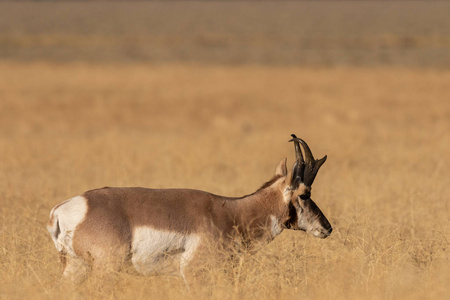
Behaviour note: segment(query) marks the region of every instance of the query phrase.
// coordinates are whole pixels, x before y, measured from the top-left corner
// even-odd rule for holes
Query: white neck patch
[[[288,204],[290,202],[292,194],[292,189],[291,191],[290,187],[286,187],[283,191],[283,199],[284,203]]]
[[[271,223],[270,229],[271,233],[271,234],[273,238],[281,234],[282,230],[283,230],[279,223],[277,219],[274,215],[270,215]]]

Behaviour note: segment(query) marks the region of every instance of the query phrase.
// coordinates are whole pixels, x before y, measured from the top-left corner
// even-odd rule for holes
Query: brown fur
[[[217,242],[220,247],[225,247],[242,244],[250,251],[255,244],[264,245],[281,232],[284,227],[307,230],[299,226],[297,213],[302,211],[301,206],[305,209],[311,209],[310,222],[317,222],[314,218],[320,217],[325,219],[323,223],[331,228],[323,215],[310,198],[307,206],[299,200],[300,196],[310,192],[310,188],[302,185],[293,190],[289,182],[289,175],[286,166],[286,159],[282,159],[276,169],[275,176],[263,185],[255,192],[246,196],[236,198],[220,196],[203,191],[187,189],[153,189],[137,187],[127,188],[112,188],[108,187],[87,191],[82,196],[87,200],[87,210],[83,220],[75,229],[73,236],[73,248],[77,256],[69,258],[61,256],[62,261],[69,273],[74,273],[91,265],[92,270],[108,267],[118,270],[124,262],[129,260],[132,255],[131,250],[134,228],[147,227],[157,230],[175,232],[185,235],[194,234],[201,237],[200,246],[195,250],[194,257],[205,245],[205,238],[210,241]],[[322,238],[327,235],[322,232]]]
[[[90,256],[96,258],[105,256],[106,252],[111,255],[125,259],[130,249],[133,228],[139,226],[148,226],[156,229],[177,232],[187,234],[192,233],[220,235],[226,238],[232,238],[236,233],[248,238],[262,238],[270,215],[274,215],[284,219],[288,218],[287,206],[282,204],[282,194],[275,184],[282,176],[276,176],[254,193],[245,197],[237,198],[223,197],[202,191],[185,189],[111,188],[107,187],[86,192],[83,196],[87,199],[88,209],[85,219],[76,229],[73,242],[75,252],[80,256],[86,259]]]

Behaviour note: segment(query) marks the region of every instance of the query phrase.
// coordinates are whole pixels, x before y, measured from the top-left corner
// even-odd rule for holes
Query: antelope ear
[[[287,158],[282,158],[284,159],[281,159],[276,168],[275,175],[284,176],[286,176],[288,172],[287,169],[286,162],[287,164]]]
[[[293,165],[292,170],[293,171],[288,171],[286,177],[287,175],[286,181],[286,185],[292,187],[293,187],[293,183],[295,179],[294,176],[295,175],[294,172],[296,168],[295,167],[297,163],[296,161]],[[294,187],[295,190],[298,187]]]

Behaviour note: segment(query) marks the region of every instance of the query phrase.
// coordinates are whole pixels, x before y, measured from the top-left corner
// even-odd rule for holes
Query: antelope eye
[[[309,191],[305,192],[304,194],[300,195],[300,197],[302,200],[306,200],[310,198],[311,194]]]

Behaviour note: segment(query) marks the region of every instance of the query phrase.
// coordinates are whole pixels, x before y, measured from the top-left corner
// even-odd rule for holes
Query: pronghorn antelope
[[[321,165],[325,162],[326,156],[319,160],[315,160],[308,145],[302,140],[292,134],[295,148],[296,160],[292,170],[288,172],[285,158],[278,163],[274,177],[252,194],[238,198],[225,197],[198,190],[184,189],[152,189],[136,187],[128,188],[113,188],[107,187],[88,191],[57,205],[52,209],[47,227],[63,263],[63,276],[77,280],[83,278],[89,268],[95,269],[107,264],[117,269],[125,261],[129,261],[138,272],[145,275],[158,271],[167,255],[179,255],[180,273],[185,280],[184,272],[186,267],[195,257],[206,241],[217,240],[222,244],[231,243],[237,236],[248,244],[268,242],[277,236],[286,228],[305,231],[319,238],[325,238],[331,234],[332,228],[325,216],[310,197],[311,186]],[[304,158],[300,146],[303,148]]]

